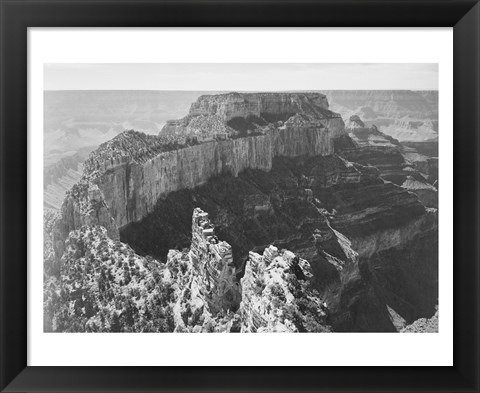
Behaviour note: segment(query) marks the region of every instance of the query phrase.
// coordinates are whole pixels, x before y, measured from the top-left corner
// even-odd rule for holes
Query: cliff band
[[[63,207],[65,217],[70,218],[67,229],[72,230],[84,224],[98,224],[109,228],[113,224],[100,221],[102,216],[92,204],[92,193],[99,197],[108,208],[117,228],[121,228],[146,216],[154,207],[158,199],[178,190],[196,187],[205,183],[213,176],[227,173],[236,176],[245,169],[256,169],[270,171],[274,157],[279,156],[289,157],[327,155],[333,154],[334,140],[345,134],[343,121],[339,115],[329,110],[326,97],[318,93],[293,94],[289,93],[268,93],[248,94],[231,93],[221,95],[200,97],[191,107],[189,114],[181,120],[168,122],[157,137],[128,130],[98,148],[84,164],[84,177],[80,183],[84,185],[81,193],[70,192]],[[98,207],[100,200],[96,198],[94,204]],[[83,211],[79,216],[75,211]]]

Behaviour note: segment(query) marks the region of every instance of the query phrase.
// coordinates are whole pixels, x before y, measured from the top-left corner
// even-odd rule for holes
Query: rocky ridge
[[[103,145],[88,161],[83,179],[72,188],[62,207],[61,216],[52,227],[51,245],[60,267],[76,260],[77,250],[72,255],[70,241],[63,241],[73,232],[102,225],[102,234],[115,243],[120,238],[140,254],[149,254],[165,262],[158,285],[172,288],[162,313],[167,325],[177,331],[328,331],[327,314],[334,330],[361,331],[398,329],[390,316],[396,313],[408,323],[422,316],[429,316],[435,291],[424,301],[416,297],[417,287],[402,281],[393,288],[385,289],[385,282],[391,282],[390,269],[403,269],[406,275],[417,262],[417,254],[410,253],[404,267],[390,266],[389,259],[394,251],[416,247],[422,237],[427,248],[436,232],[436,209],[426,209],[417,196],[401,185],[408,179],[410,189],[419,189],[416,169],[404,174],[406,166],[400,160],[396,168],[388,167],[388,161],[394,156],[404,160],[400,144],[372,127],[366,127],[360,118],[350,118],[345,129],[341,118],[328,110],[328,104],[320,94],[282,94],[230,95],[199,97],[186,117],[176,125],[166,124],[165,136],[157,137],[129,131]],[[429,268],[417,277],[419,283],[435,281],[435,271]],[[384,301],[374,293],[385,291],[392,300]],[[270,289],[259,292],[257,278]],[[387,156],[383,168],[378,152]],[[304,303],[292,299],[291,294],[305,299]],[[377,271],[371,261],[386,268]],[[85,248],[96,247],[90,241]]]
[[[252,262],[248,264],[249,272],[241,282],[236,281],[229,244],[216,238],[206,212],[196,208],[192,218],[192,244],[190,250],[170,250],[166,264],[161,264],[152,258],[139,256],[127,245],[109,238],[104,227],[86,226],[71,232],[67,240],[59,277],[49,276],[44,287],[45,331],[83,332],[192,332],[307,331],[329,331],[326,321],[325,306],[321,304],[318,295],[308,282],[312,276],[308,262],[297,258],[292,252],[271,247],[265,250],[263,258],[252,252]],[[252,306],[256,308],[252,318],[263,321],[261,326],[249,322],[245,315],[249,313]],[[263,298],[254,304],[252,300],[255,296]]]
[[[204,212],[200,209],[196,208],[193,212],[192,223],[192,240],[190,248],[190,256],[200,278],[203,279],[203,287],[207,289],[204,296],[208,299],[211,309],[219,311],[234,308],[238,305],[239,290],[238,284],[235,280],[236,269],[233,263],[232,250],[231,245],[224,241],[219,241],[215,233],[214,226],[208,218],[208,213]]]
[[[401,330],[401,333],[438,333],[439,329],[438,328],[438,311],[430,319],[422,318],[407,326]]]
[[[209,131],[208,138],[199,139],[197,134],[187,131],[172,135],[167,124],[166,131],[158,137],[128,130],[99,147],[84,164],[84,177],[69,194],[61,212],[66,217],[68,232],[85,224],[99,224],[111,229],[108,234],[114,235],[112,218],[117,229],[139,220],[152,211],[158,199],[178,190],[200,186],[214,176],[230,172],[234,176],[246,169],[260,169],[266,171],[271,169],[273,158],[279,155],[293,157],[303,155],[311,156],[332,154],[335,137],[343,134],[343,119],[329,110],[324,95],[318,94],[244,94],[232,93],[218,96],[202,96],[192,107],[186,121],[190,124],[200,116],[218,116],[217,111],[223,116],[222,121],[247,120],[254,114],[261,114],[264,126],[255,124],[253,130],[239,137],[237,131],[218,138],[214,130],[207,127],[201,128]],[[108,206],[111,218],[105,216],[101,210],[101,204]],[[265,118],[275,118],[275,123],[266,122]],[[78,219],[78,212],[89,220]],[[281,117],[286,119],[285,123],[276,119]],[[272,105],[278,99],[282,104]]]
[[[188,236],[191,219],[187,214],[197,206],[209,212],[218,234],[232,246],[233,258],[240,279],[246,272],[250,251],[261,254],[268,245],[273,243],[277,248],[289,249],[301,258],[308,261],[313,272],[313,284],[322,296],[330,288],[337,288],[327,302],[334,310],[332,317],[354,307],[354,303],[336,304],[342,297],[342,291],[337,292],[338,288],[344,288],[347,297],[360,296],[362,307],[355,306],[360,314],[376,308],[380,316],[385,309],[385,322],[374,322],[378,314],[370,314],[368,326],[362,321],[351,320],[346,327],[333,325],[333,329],[360,330],[394,328],[387,314],[387,306],[364,292],[353,295],[349,290],[350,275],[354,283],[359,279],[367,288],[372,285],[366,278],[374,268],[382,292],[385,280],[395,280],[397,273],[390,275],[391,271],[406,270],[397,274],[406,277],[415,276],[424,287],[435,278],[434,272],[425,276],[415,270],[418,265],[436,263],[419,253],[403,253],[407,255],[402,266],[390,266],[390,250],[411,248],[427,234],[427,240],[422,241],[428,248],[435,236],[437,217],[435,209],[426,209],[416,195],[392,183],[382,180],[375,168],[351,163],[333,154],[327,157],[297,158],[275,158],[271,172],[252,170],[242,172],[238,177],[224,176],[212,179],[203,186],[170,194],[167,198],[160,200],[153,214],[121,231],[122,240],[144,253],[162,258],[169,248],[189,246]],[[413,296],[412,291],[422,291],[422,287],[413,286],[407,280],[398,282],[389,290],[396,299],[403,299],[411,304],[413,308],[401,312],[409,322],[426,309],[416,307],[423,302],[434,307],[436,300],[434,291],[430,303]],[[383,254],[376,264],[388,267],[370,267],[370,262],[379,252]],[[396,310],[404,303],[395,303],[390,307]]]
[[[313,288],[311,282],[313,277],[312,270],[309,263],[287,250],[279,251],[277,247],[269,246],[264,251],[262,256],[251,251],[245,269],[245,276],[241,279],[242,293],[242,301],[240,305],[241,327],[241,332],[327,332],[331,329],[327,326],[327,305],[321,301],[319,293]]]

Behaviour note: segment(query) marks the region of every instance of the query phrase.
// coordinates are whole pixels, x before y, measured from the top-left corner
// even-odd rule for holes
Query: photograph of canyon
[[[369,332],[438,333],[438,186],[438,68],[436,64],[252,64],[45,64],[44,79],[44,297],[43,302],[44,332],[307,333]]]

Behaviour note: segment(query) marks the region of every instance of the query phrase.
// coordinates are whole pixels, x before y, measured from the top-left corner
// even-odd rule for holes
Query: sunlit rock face
[[[151,258],[139,256],[127,245],[111,239],[103,227],[86,225],[69,233],[58,271],[45,279],[44,292],[44,331],[63,332],[162,332],[173,331],[174,327],[171,307],[169,305],[170,291],[169,284],[163,277],[165,268]]]
[[[193,104],[189,115],[175,124],[169,123],[158,137],[128,130],[103,145],[90,155],[84,166],[84,183],[96,185],[117,226],[121,228],[128,224],[139,220],[153,210],[157,200],[175,191],[194,188],[206,183],[211,177],[223,174],[237,175],[247,169],[271,170],[273,158],[279,156],[289,157],[327,155],[332,154],[335,139],[344,134],[343,121],[340,116],[330,111],[325,96],[317,93],[307,94],[274,93],[270,94],[232,94],[212,96],[202,96]],[[78,200],[78,204],[87,204]]]
[[[262,256],[254,252],[250,252],[243,278],[236,281],[231,252],[231,247],[227,242],[218,240],[215,235],[213,226],[206,212],[196,208],[193,213],[192,222],[192,243],[189,252],[172,250],[168,254],[164,276],[174,288],[172,309],[176,332],[330,332],[327,322],[327,305],[321,302],[320,294],[314,289],[312,269],[307,261],[299,258],[289,251],[270,246],[265,249]]]
[[[270,117],[283,117],[283,119],[277,119],[285,121],[291,116],[298,113],[313,114],[317,114],[322,113],[322,110],[328,110],[328,102],[325,95],[317,93],[229,93],[221,95],[202,96],[191,106],[189,114],[193,116],[198,115],[216,115],[227,121],[237,117],[246,118],[249,116],[264,117],[268,122]]]
[[[198,208],[193,211],[192,224],[192,240],[190,250],[191,259],[203,282],[204,293],[203,294],[210,304],[210,308],[217,311],[221,310],[236,309],[239,301],[238,299],[240,294],[238,285],[235,281],[235,267],[233,263],[232,250],[231,246],[227,242],[219,240],[215,233],[214,227],[208,218],[208,213],[207,213]]]
[[[103,194],[99,187],[95,184],[82,179],[79,183],[75,184],[66,194],[65,198],[61,207],[60,213],[52,225],[51,235],[53,248],[57,261],[61,258],[65,248],[64,244],[70,232],[79,229],[83,226],[101,226],[105,228],[108,235],[111,239],[119,240],[119,230],[109,208],[106,204]]]
[[[329,109],[322,94],[232,94],[200,97],[185,118],[167,124],[162,135],[154,136],[128,130],[103,145],[85,162],[83,179],[68,192],[59,218],[52,218],[52,236],[48,256],[54,269],[61,268],[67,235],[80,228],[98,226],[106,229],[102,236],[128,244],[139,255],[150,255],[163,263],[158,284],[162,286],[162,311],[158,317],[176,332],[237,331],[327,331],[331,328],[336,331],[395,331],[421,317],[430,317],[437,300],[435,246],[438,217],[432,196],[435,192],[422,157],[356,116],[343,120]]]
[[[164,265],[148,256],[144,257],[135,253],[129,245],[111,239],[103,227],[86,225],[69,233],[59,270],[49,272],[44,288],[45,331],[60,332],[264,332],[296,332],[300,331],[325,332],[330,330],[326,322],[327,308],[312,285],[312,271],[308,262],[297,257],[288,250],[279,251],[275,246],[268,247],[261,256],[252,252],[245,276],[241,281],[236,280],[230,245],[218,239],[206,212],[195,208],[192,217],[192,239],[190,250],[170,250]]]
[[[83,172],[83,161],[87,158],[82,152],[61,159],[55,163],[44,167],[44,206],[47,208],[58,210],[60,209],[66,192],[70,190],[73,185],[81,179]]]
[[[417,320],[413,323],[403,328],[400,332],[403,333],[438,333],[439,329],[438,323],[438,309],[434,316],[428,319],[426,318],[422,318]]]
[[[239,311],[242,332],[326,332],[330,330],[326,322],[326,307],[322,302],[318,293],[312,288],[310,281],[313,275],[310,265],[306,260],[300,259],[291,252],[286,250],[280,251],[273,245],[264,250],[263,255],[251,252],[245,268],[245,274],[241,281],[242,291],[242,300]]]

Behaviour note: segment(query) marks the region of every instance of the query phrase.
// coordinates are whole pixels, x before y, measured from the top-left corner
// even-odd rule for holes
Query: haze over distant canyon
[[[438,330],[438,91],[382,90],[337,90],[296,92],[55,91],[45,91],[45,181],[44,185],[45,231],[44,331],[69,332],[374,332],[421,332]]]

